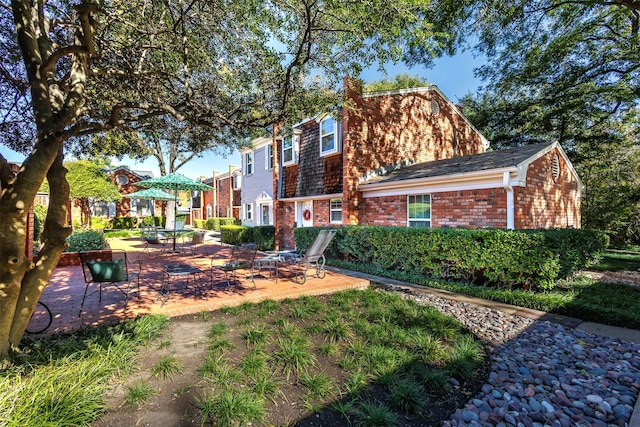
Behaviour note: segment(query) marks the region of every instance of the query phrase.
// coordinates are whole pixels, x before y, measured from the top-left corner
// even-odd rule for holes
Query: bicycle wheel
[[[53,319],[52,314],[50,310],[45,304],[41,302],[37,302],[36,307],[32,315],[29,323],[25,331],[30,334],[36,334],[44,332],[51,324]]]

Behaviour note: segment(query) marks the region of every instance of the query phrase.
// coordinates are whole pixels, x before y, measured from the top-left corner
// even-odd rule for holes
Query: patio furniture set
[[[270,279],[274,276],[277,284],[280,276],[279,270],[284,265],[293,272],[293,277],[297,284],[304,284],[308,277],[324,278],[326,273],[324,252],[336,233],[336,230],[321,230],[311,246],[305,252],[287,251],[276,252],[258,256],[257,245],[252,243],[233,246],[229,257],[225,260],[211,258],[209,284],[213,287],[217,271],[225,274],[226,289],[230,288],[232,283],[239,282],[238,272],[243,270],[247,272],[246,276],[256,289],[254,276],[264,270],[268,270]],[[101,301],[103,286],[113,285],[125,295],[125,309],[130,294],[137,292],[140,299],[140,272],[144,264],[140,259],[131,261],[124,250],[114,250],[98,256],[95,252],[79,252],[85,281],[85,288],[79,314],[81,317],[86,297],[98,292]],[[168,299],[176,281],[185,280],[187,289],[192,283],[196,294],[202,294],[202,277],[205,273],[204,269],[185,263],[163,264],[163,278],[157,299],[164,305]],[[148,252],[151,245],[161,245],[160,253],[166,250],[167,241],[162,243],[164,231],[150,228],[143,231],[143,239],[146,243],[145,252]],[[194,245],[202,242],[197,239],[192,239],[192,251]],[[87,293],[91,285],[97,285],[97,289]]]

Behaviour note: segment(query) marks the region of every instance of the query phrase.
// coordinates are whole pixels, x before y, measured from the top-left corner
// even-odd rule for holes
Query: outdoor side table
[[[273,271],[275,271],[275,280],[278,284],[278,267],[280,260],[281,260],[279,256],[268,256],[254,259],[253,266],[254,270],[256,269],[259,271],[263,269],[269,269],[269,277],[270,279]]]
[[[185,278],[187,287],[189,286],[189,282],[192,281],[198,293],[200,293],[200,286],[198,282],[198,277],[203,271],[196,267],[186,264],[172,264],[170,265],[164,265],[163,268],[164,269],[163,280],[160,290],[160,296],[157,298],[162,299],[162,306],[168,300],[172,286],[172,282],[178,278]]]

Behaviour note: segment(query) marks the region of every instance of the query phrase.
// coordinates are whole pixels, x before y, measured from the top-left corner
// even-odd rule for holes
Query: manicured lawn
[[[52,336],[24,342],[24,353],[14,366],[0,373],[0,424],[12,426],[33,425],[135,425],[141,418],[150,425],[179,422],[183,424],[227,426],[252,425],[343,425],[438,426],[486,381],[488,361],[483,344],[452,317],[444,316],[431,306],[422,305],[397,293],[369,289],[364,291],[352,290],[319,297],[304,297],[277,302],[269,300],[178,318],[148,316],[114,327],[91,328],[70,336]],[[116,384],[120,391],[106,408],[106,398],[117,394],[107,389]]]
[[[600,263],[590,268],[591,269],[597,271],[637,271],[640,267],[640,252],[614,251],[606,251]]]

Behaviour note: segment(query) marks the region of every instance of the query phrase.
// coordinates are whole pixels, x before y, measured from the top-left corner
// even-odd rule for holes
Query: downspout
[[[503,187],[506,192],[507,201],[506,199],[507,204],[506,208],[507,212],[507,229],[511,230],[515,229],[514,222],[514,214],[515,210],[514,203],[514,190],[510,183],[510,172],[506,170],[503,174]]]

